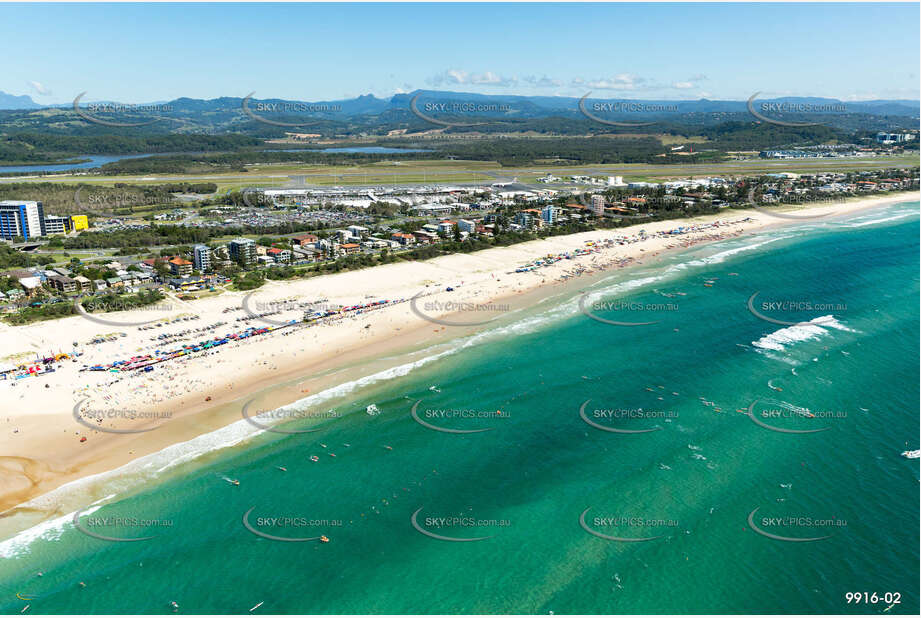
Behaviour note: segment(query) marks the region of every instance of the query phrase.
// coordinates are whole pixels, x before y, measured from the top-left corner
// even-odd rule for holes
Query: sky
[[[86,90],[84,101],[103,100],[131,103],[166,101],[181,97],[209,99],[225,96],[287,99],[309,101],[338,100],[369,93],[382,98],[418,89],[487,93],[579,97],[591,91],[593,98],[744,100],[760,90],[761,96],[822,96],[846,100],[919,99],[919,4],[568,4],[0,4],[0,92],[30,95],[38,104],[66,104]]]

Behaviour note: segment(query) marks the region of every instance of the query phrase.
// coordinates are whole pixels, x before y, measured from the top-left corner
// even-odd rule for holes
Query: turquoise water
[[[636,327],[613,326],[586,317],[572,295],[554,298],[509,317],[493,331],[432,350],[414,363],[337,394],[306,399],[303,408],[340,413],[311,434],[265,434],[178,464],[174,454],[125,482],[96,488],[103,503],[90,517],[158,518],[169,526],[92,525],[96,533],[123,538],[157,535],[149,541],[111,542],[89,537],[63,519],[0,545],[1,611],[18,614],[31,594],[32,613],[166,613],[175,600],[181,613],[243,613],[262,601],[261,613],[881,613],[889,603],[847,605],[847,592],[899,593],[901,602],[888,613],[919,612],[919,468],[900,451],[919,448],[918,203],[888,207],[844,222],[804,224],[701,247],[612,276],[591,286],[589,304],[617,299],[670,307],[628,311],[599,308],[594,314],[610,320],[658,322]],[[250,523],[258,531],[282,537],[328,536],[330,543],[272,541],[246,530],[241,517],[252,508]],[[502,411],[491,418],[439,418],[424,414],[427,409]],[[833,309],[787,311],[760,304],[783,301],[821,303]],[[299,517],[322,522],[293,526],[259,525],[259,517]],[[419,400],[419,418],[443,428],[488,431],[464,434],[436,432],[412,420],[411,408]],[[791,516],[836,521],[838,526],[779,524],[768,519]],[[754,508],[757,528],[787,538],[829,537],[813,542],[780,541],[757,533],[747,521]],[[584,531],[578,519],[587,508],[586,526],[616,538],[656,538],[642,542],[607,540]],[[643,410],[639,418],[609,420],[594,410]],[[410,519],[419,508],[418,527],[442,537],[486,539],[451,543],[415,530]],[[587,425],[578,412],[587,399],[586,416],[601,426],[646,433],[615,433]],[[742,413],[755,401],[754,418],[781,429],[816,432],[788,433],[764,428]],[[754,316],[746,302],[759,291],[753,306],[767,317],[796,324],[783,326]],[[240,428],[226,430],[215,442],[239,439]],[[455,526],[437,526],[438,517],[461,517]],[[364,413],[373,402],[381,414]]]
[[[66,171],[80,169],[98,168],[105,164],[118,161],[125,159],[142,158],[157,155],[141,154],[135,155],[73,155],[72,159],[89,159],[81,163],[69,164],[44,164],[30,165],[0,166],[0,174],[8,173],[51,172]],[[169,156],[168,152],[158,156]]]

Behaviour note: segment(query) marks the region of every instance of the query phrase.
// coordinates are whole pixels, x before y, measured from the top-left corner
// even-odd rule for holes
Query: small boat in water
[[[904,457],[911,459],[917,459],[921,458],[921,449],[909,451],[904,451],[900,454]]]
[[[311,461],[315,462],[319,461],[319,457],[315,455],[311,455],[310,458]]]
[[[329,538],[324,535],[321,535],[319,539],[321,543],[327,543],[331,540]]]
[[[381,412],[380,411],[375,404],[371,404],[366,407],[366,413],[372,416],[377,415]]]

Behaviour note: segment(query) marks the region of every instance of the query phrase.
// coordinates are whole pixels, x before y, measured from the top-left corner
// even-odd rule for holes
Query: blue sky
[[[827,96],[847,100],[919,98],[919,4],[824,4],[239,4],[0,4],[0,91],[29,95],[38,103],[65,103],[87,90],[86,100],[149,102],[183,97],[255,96],[307,100],[333,100],[370,93],[382,97],[419,88],[490,93],[578,96],[677,99],[745,99],[758,90],[766,96]]]

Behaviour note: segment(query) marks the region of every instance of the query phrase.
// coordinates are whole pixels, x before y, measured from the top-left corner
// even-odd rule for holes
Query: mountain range
[[[113,123],[145,123],[143,133],[187,132],[222,133],[233,132],[271,136],[291,132],[349,133],[438,128],[431,118],[457,124],[489,124],[492,130],[505,122],[506,130],[579,131],[587,127],[604,128],[597,118],[622,123],[653,121],[662,126],[709,126],[729,122],[753,122],[748,100],[677,100],[604,98],[597,95],[582,102],[576,97],[486,94],[425,90],[418,90],[382,99],[369,94],[350,99],[326,101],[298,101],[272,98],[224,97],[213,99],[178,98],[170,101],[130,104],[80,99],[80,110]],[[854,102],[818,97],[756,98],[751,107],[767,116],[788,121],[813,120],[845,130],[876,130],[918,127],[919,100],[875,100]],[[104,122],[94,126],[74,113],[72,105],[39,105],[26,95],[16,96],[0,92],[0,132],[32,131],[65,134],[87,134],[104,130]],[[815,105],[831,111],[793,112],[787,110],[815,109]],[[134,109],[130,106],[156,106],[155,112]],[[124,106],[113,111],[100,108],[106,104]],[[580,110],[580,104],[589,113],[595,120]]]

